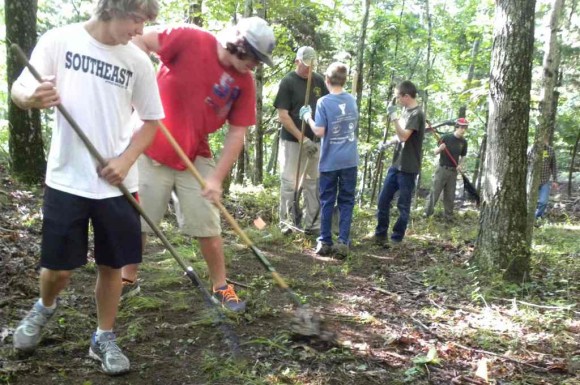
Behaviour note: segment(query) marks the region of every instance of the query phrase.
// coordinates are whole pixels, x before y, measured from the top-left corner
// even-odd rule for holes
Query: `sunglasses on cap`
[[[243,61],[246,60],[251,60],[255,61],[259,63],[262,62],[262,61],[257,53],[253,47],[244,39],[242,45],[238,45],[237,48],[235,55],[236,55],[238,59]]]

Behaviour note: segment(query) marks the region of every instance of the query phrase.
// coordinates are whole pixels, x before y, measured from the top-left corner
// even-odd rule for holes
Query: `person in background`
[[[130,362],[117,344],[113,330],[122,289],[121,267],[140,262],[142,255],[139,214],[117,187],[122,183],[135,195],[138,185],[136,167],[132,167],[139,156],[152,141],[163,113],[153,67],[148,57],[130,41],[132,37],[143,33],[144,22],[155,19],[159,4],[154,0],[101,0],[97,4],[94,16],[88,21],[51,30],[41,37],[32,54],[30,62],[45,79],[39,84],[28,70],[24,70],[12,87],[11,98],[20,108],[51,108],[62,103],[100,154],[108,161],[106,167],[100,167],[63,115],[58,110],[48,159],[44,197],[40,282],[40,298],[14,331],[13,343],[16,350],[30,352],[37,347],[44,327],[54,315],[58,306],[57,296],[68,284],[73,270],[87,263],[89,222],[92,226],[94,237],[94,255],[98,271],[95,293],[97,308],[97,328],[90,341],[89,356],[101,362],[103,371],[112,376],[130,371]],[[131,119],[133,109],[144,123],[135,131]]]
[[[319,152],[319,140],[307,124],[305,128],[303,144],[303,153],[300,166],[300,175],[304,175],[302,186],[304,201],[304,214],[297,212],[294,206],[300,200],[300,196],[295,194],[298,159],[302,137],[301,128],[300,109],[305,103],[309,68],[316,65],[316,52],[312,47],[304,46],[298,49],[295,61],[295,70],[288,73],[281,81],[273,106],[277,108],[279,120],[282,125],[279,156],[281,175],[280,200],[279,214],[281,229],[284,234],[292,233],[292,227],[303,227],[306,234],[318,234],[320,226],[320,204],[318,200],[318,188],[319,176],[318,172]],[[324,78],[319,74],[312,71],[309,104],[315,113],[317,100],[328,93]]]
[[[439,164],[434,176],[432,189],[429,196],[425,212],[426,217],[433,215],[435,206],[442,191],[443,193],[444,216],[446,220],[451,220],[453,216],[458,167],[462,164],[462,161],[467,153],[467,142],[464,137],[469,123],[465,118],[457,118],[455,125],[455,132],[441,136],[440,144],[435,150],[435,155],[439,155]]]
[[[540,179],[539,192],[537,206],[535,213],[535,217],[536,221],[543,218],[549,199],[551,188],[558,189],[557,175],[558,173],[556,157],[553,149],[549,144],[549,140],[546,138],[539,153],[541,160]]]
[[[397,205],[399,212],[399,217],[394,226],[390,240],[395,243],[400,243],[404,238],[410,215],[411,202],[417,176],[421,168],[421,161],[422,147],[425,128],[425,116],[416,99],[417,95],[416,85],[407,80],[400,83],[397,87],[397,103],[403,107],[401,118],[397,117],[397,106],[389,106],[387,111],[389,118],[394,124],[398,143],[395,149],[392,165],[388,171],[379,198],[377,216],[378,221],[373,238],[375,243],[384,247],[389,247],[387,235],[390,221],[390,206],[396,192],[400,191]]]
[[[166,115],[163,123],[206,181],[206,185],[203,189],[185,165],[162,132],[158,132],[152,144],[139,159],[139,193],[144,210],[154,222],[159,223],[165,214],[172,191],[176,194],[178,201],[177,219],[182,233],[198,238],[202,255],[207,263],[214,296],[229,310],[240,312],[245,310],[246,303],[239,299],[232,285],[227,282],[219,212],[213,203],[221,200],[223,180],[229,173],[242,149],[247,128],[256,123],[256,95],[252,71],[261,63],[272,65],[272,53],[275,43],[273,31],[264,20],[257,16],[239,20],[236,25],[226,29],[216,36],[193,25],[157,26],[146,29],[142,36],[136,36],[133,42],[147,53],[157,53],[161,62],[157,78]],[[227,122],[229,127],[219,159],[215,164],[208,142],[208,135],[220,129]],[[137,265],[124,267],[123,277],[127,297],[138,291]],[[143,245],[151,228],[143,220]]]
[[[358,114],[355,98],[344,90],[348,72],[347,66],[339,61],[330,65],[325,73],[325,81],[330,93],[317,101],[315,120],[312,119],[312,110],[310,106],[303,106],[300,111],[300,116],[308,123],[315,135],[322,138],[321,152],[319,165],[320,177],[319,182],[321,213],[321,225],[320,234],[315,252],[320,255],[336,254],[338,258],[345,259],[348,254],[350,242],[350,231],[354,206],[357,175],[358,155],[357,148]],[[332,238],[332,220],[335,204],[339,208],[339,227],[338,242],[334,245]]]

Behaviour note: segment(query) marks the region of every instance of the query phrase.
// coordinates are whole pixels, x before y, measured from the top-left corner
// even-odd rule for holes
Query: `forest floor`
[[[354,246],[347,261],[313,255],[314,241],[296,233],[285,237],[272,224],[278,197],[263,190],[236,192],[228,206],[256,244],[305,303],[325,317],[327,326],[337,334],[332,342],[293,338],[291,331],[292,303],[227,225],[224,229],[229,278],[240,284],[236,289],[248,303],[248,310],[241,316],[229,315],[227,324],[240,338],[240,357],[234,358],[219,328],[215,327],[201,295],[158,240],[148,245],[140,278],[142,293],[121,303],[116,329],[118,340],[133,365],[130,374],[111,378],[101,373],[99,365],[88,357],[89,337],[97,323],[92,291],[96,268],[93,262],[76,272],[68,289],[62,293],[57,314],[47,327],[37,351],[25,358],[12,351],[12,332],[38,296],[37,283],[41,217],[41,188],[22,188],[0,171],[0,384],[77,384],[86,385],[109,384],[359,384],[580,384],[580,199],[557,200],[547,221],[534,232],[531,280],[518,286],[481,278],[470,261],[479,224],[476,210],[464,202],[452,224],[436,216],[429,219],[421,218],[421,198],[404,243],[386,251],[362,240],[375,224],[371,210],[356,210],[353,231]],[[195,242],[178,234],[170,216],[161,227],[186,261],[207,281],[207,272]],[[270,225],[261,231],[251,223],[259,215]]]

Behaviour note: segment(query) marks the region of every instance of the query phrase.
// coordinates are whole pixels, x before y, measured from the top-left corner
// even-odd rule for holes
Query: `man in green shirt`
[[[306,46],[298,49],[295,61],[296,69],[290,72],[282,79],[274,103],[282,126],[279,157],[281,174],[280,204],[279,215],[283,233],[290,233],[290,228],[283,223],[292,223],[296,226],[300,226],[300,218],[293,218],[295,198],[296,177],[298,164],[298,159],[302,137],[301,128],[302,124],[299,114],[300,108],[305,104],[309,67],[316,64],[316,51],[311,47]],[[303,153],[300,166],[300,175],[305,175],[302,184],[304,199],[304,220],[302,224],[305,231],[314,234],[318,234],[320,225],[318,194],[318,186],[319,174],[318,169],[320,140],[314,134],[310,127],[306,125],[304,134],[303,147]],[[328,93],[324,78],[320,74],[312,72],[309,102],[314,115],[318,99]]]

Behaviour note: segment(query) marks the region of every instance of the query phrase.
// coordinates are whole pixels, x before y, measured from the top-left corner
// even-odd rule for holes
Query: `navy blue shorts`
[[[46,187],[44,194],[43,215],[43,226],[41,256],[40,266],[52,270],[71,270],[79,267],[87,263],[89,221],[92,225],[94,236],[94,254],[97,265],[102,265],[114,268],[120,268],[128,264],[142,263],[141,241],[141,231],[139,214],[124,196],[97,200],[82,197]]]

